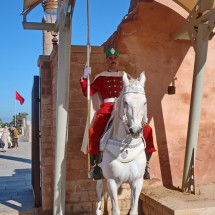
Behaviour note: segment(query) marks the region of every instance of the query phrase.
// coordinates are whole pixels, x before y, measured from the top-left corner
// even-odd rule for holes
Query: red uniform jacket
[[[100,93],[102,97],[103,100],[109,98],[114,98],[114,97],[118,98],[121,91],[123,87],[122,77],[116,77],[98,76],[90,86],[90,96],[91,96],[96,93]],[[113,102],[106,102],[108,103],[103,103],[98,111],[98,113],[109,114],[112,112],[113,108]],[[80,81],[81,87],[82,87],[82,91],[85,96],[87,96],[87,80],[82,80],[84,81]]]

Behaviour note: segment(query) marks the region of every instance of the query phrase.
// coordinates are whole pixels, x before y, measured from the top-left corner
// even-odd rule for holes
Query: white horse
[[[143,183],[143,177],[146,165],[145,146],[145,141],[142,134],[142,129],[143,123],[147,123],[147,107],[144,87],[145,83],[145,74],[141,73],[140,78],[128,80],[127,74],[123,76],[124,88],[120,96],[117,100],[108,126],[109,127],[101,140],[100,149],[103,153],[101,165],[104,177],[107,179],[108,192],[110,196],[112,205],[112,215],[120,215],[120,211],[117,198],[118,189],[123,183],[127,182],[130,184],[131,192],[131,204],[130,215],[138,215],[138,202]],[[96,214],[101,214],[101,201],[103,185],[102,184],[102,180],[98,180],[96,189],[97,189],[98,202]]]

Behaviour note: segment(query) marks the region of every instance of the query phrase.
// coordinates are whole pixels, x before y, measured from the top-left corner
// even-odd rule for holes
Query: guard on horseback
[[[90,153],[90,162],[91,168],[90,175],[93,179],[97,180],[102,178],[102,173],[101,169],[98,165],[100,159],[99,156],[100,155],[99,148],[100,139],[104,131],[106,125],[110,118],[116,100],[119,96],[123,88],[123,84],[122,77],[125,72],[121,71],[118,71],[119,59],[119,51],[114,48],[108,48],[105,53],[107,67],[107,71],[102,72],[98,74],[95,78],[93,82],[90,86],[90,96],[97,95],[102,102],[97,112],[94,120],[89,131],[89,144],[88,153]],[[143,126],[143,135],[146,141],[146,148],[147,162],[150,159],[152,152],[156,151],[153,144],[152,133],[151,127],[148,125]],[[80,83],[84,96],[87,96],[87,78],[91,73],[91,67],[86,67],[83,75],[80,80]],[[148,170],[148,167],[146,167],[144,178],[148,179],[150,178]]]

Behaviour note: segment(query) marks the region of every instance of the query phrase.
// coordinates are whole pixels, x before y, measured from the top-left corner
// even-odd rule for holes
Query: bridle
[[[122,115],[121,117],[119,112],[119,117],[123,124],[126,132],[127,134],[131,134],[130,129],[129,123],[128,120],[128,113],[126,107],[125,109],[125,104],[124,97],[126,94],[133,93],[141,94],[145,95],[145,93],[144,89],[141,85],[136,79],[130,86],[128,86],[124,87],[122,94],[123,108],[123,117]],[[144,117],[145,116],[143,116],[141,124],[142,124],[142,128],[147,122],[145,122]]]

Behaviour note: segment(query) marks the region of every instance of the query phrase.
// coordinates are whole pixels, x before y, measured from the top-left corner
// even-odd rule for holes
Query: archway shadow
[[[168,144],[174,144],[172,143],[168,143],[167,136],[166,125],[167,123],[164,118],[164,112],[167,104],[163,105],[162,100],[166,97],[174,97],[176,94],[168,94],[168,87],[173,85],[176,89],[177,94],[177,84],[175,87],[175,79],[177,79],[177,72],[185,57],[190,47],[190,42],[186,41],[172,41],[171,46],[172,50],[169,49],[165,54],[166,55],[163,62],[158,60],[156,65],[152,65],[152,70],[159,72],[153,73],[146,73],[147,82],[146,83],[146,92],[147,96],[148,112],[149,122],[153,119],[155,128],[154,133],[156,137],[157,145],[158,155],[160,166],[162,181],[165,187],[173,189],[173,180],[171,170],[169,153]],[[162,55],[162,49],[158,49],[156,55],[157,56]],[[176,113],[177,107],[171,110]],[[162,64],[168,64],[169,62],[169,66],[162,66]],[[180,50],[180,52],[176,52],[175,50]],[[146,71],[150,71],[147,67]]]
[[[25,211],[35,210],[34,203],[34,198],[33,191],[31,183],[31,168],[28,168],[24,169],[16,169],[13,171],[11,176],[2,176],[4,173],[2,169],[2,173],[0,177],[0,184],[1,188],[0,193],[0,210],[5,211],[11,211],[11,213],[15,211],[18,211],[20,215],[21,213]],[[10,170],[5,170],[5,175],[8,175]]]
[[[0,155],[0,159],[4,159],[16,161],[27,163],[31,164],[32,163],[31,159],[22,158],[18,157],[16,157],[5,155]]]

